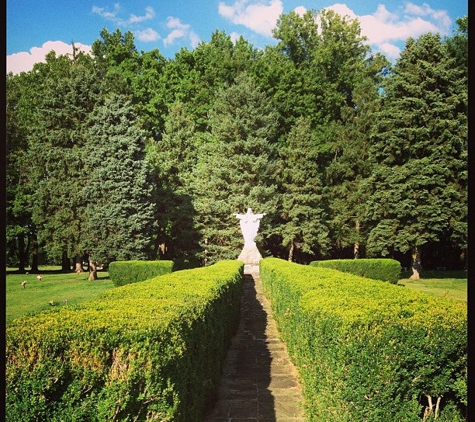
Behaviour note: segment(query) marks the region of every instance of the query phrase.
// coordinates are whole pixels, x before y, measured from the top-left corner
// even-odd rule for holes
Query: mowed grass
[[[467,301],[467,274],[463,271],[421,271],[421,280],[411,280],[408,272],[403,273],[403,277],[397,283],[406,287],[415,290],[445,298],[454,299],[460,301]]]
[[[41,281],[37,279],[37,274],[20,274],[16,271],[7,269],[6,282],[6,324],[16,318],[26,315],[49,310],[53,308],[75,305],[83,301],[95,298],[105,291],[114,287],[107,272],[98,272],[98,281],[88,281],[88,273],[62,273],[54,267],[40,267],[40,271],[43,277]],[[25,289],[22,286],[22,281],[26,281]]]
[[[6,283],[6,319],[7,323],[18,317],[52,309],[51,301],[54,307],[70,306],[96,297],[114,286],[107,272],[99,272],[97,281],[87,281],[88,273],[61,273],[57,267],[39,267],[44,280],[37,280],[37,274],[20,274],[13,269],[7,270]],[[461,301],[467,301],[467,274],[463,271],[422,271],[420,280],[411,280],[409,272],[402,273],[402,277],[397,284],[429,294]],[[26,280],[25,288],[20,284]]]

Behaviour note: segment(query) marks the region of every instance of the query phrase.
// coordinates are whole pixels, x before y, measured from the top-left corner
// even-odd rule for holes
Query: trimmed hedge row
[[[120,286],[146,280],[162,275],[172,273],[174,265],[173,261],[163,260],[158,260],[156,261],[114,261],[109,264],[109,275],[115,286]]]
[[[312,266],[335,269],[341,271],[368,278],[377,280],[388,281],[392,284],[397,284],[401,270],[401,266],[398,260],[391,259],[346,259],[342,260],[311,261],[310,265]]]
[[[274,317],[291,356],[301,375],[306,406],[307,420],[312,421],[330,422],[433,421],[455,422],[464,420],[467,402],[467,315],[466,304],[431,296],[390,284],[368,279],[331,269],[299,265],[274,258],[266,258],[260,261],[260,274],[265,294],[271,301]]]
[[[15,320],[6,332],[6,420],[12,422],[33,421],[164,421],[185,422],[201,420],[207,402],[217,389],[221,366],[239,321],[240,301],[242,294],[243,264],[238,261],[222,261],[210,267],[180,271],[142,282],[112,289],[97,299],[71,308],[66,307]]]

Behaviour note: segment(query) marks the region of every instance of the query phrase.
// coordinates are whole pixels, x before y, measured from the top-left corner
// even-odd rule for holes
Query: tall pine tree
[[[409,39],[404,50],[394,68],[394,73],[384,82],[385,96],[381,111],[376,114],[372,140],[371,156],[374,161],[373,173],[366,183],[370,195],[367,211],[373,225],[369,234],[367,248],[372,255],[388,255],[393,251],[412,252],[413,278],[418,278],[422,262],[421,251],[436,242],[450,242],[462,248],[466,248],[467,230],[467,86],[464,74],[447,53],[447,49],[439,35],[425,34],[417,40]]]
[[[198,248],[198,241],[197,234],[194,228],[194,212],[190,190],[191,176],[196,160],[197,136],[194,123],[187,112],[183,103],[177,102],[172,106],[165,122],[165,130],[160,140],[149,144],[147,148],[147,156],[155,170],[157,190],[158,228],[156,247],[163,258],[174,260],[176,264],[195,261],[194,257]]]
[[[111,95],[102,105],[98,105],[92,114],[88,133],[89,141],[83,152],[88,180],[82,194],[87,202],[83,224],[85,235],[82,243],[83,249],[91,255],[90,261],[106,264],[116,260],[150,259],[152,255],[152,236],[154,232],[155,211],[154,188],[151,167],[145,159],[145,133],[137,128],[137,120],[130,102],[120,95]]]
[[[388,61],[382,56],[378,55],[372,60],[367,61],[364,69],[360,72],[358,81],[353,88],[352,104],[342,108],[341,122],[334,122],[331,126],[331,146],[332,158],[325,169],[325,182],[326,190],[325,201],[330,209],[332,234],[333,250],[338,255],[357,258],[364,255],[364,247],[367,229],[365,206],[366,197],[361,187],[363,180],[371,175],[372,167],[369,157],[370,144],[370,134],[374,118],[374,113],[380,109],[379,92],[383,78],[387,73]]]
[[[281,199],[280,216],[282,220],[279,230],[282,238],[282,243],[288,251],[288,260],[292,261],[296,252],[300,251],[313,256],[314,254],[324,255],[328,252],[330,243],[329,239],[328,218],[322,203],[322,193],[323,189],[318,161],[319,157],[318,149],[315,144],[315,137],[308,120],[300,117],[289,134],[287,144],[280,150],[282,166],[279,178],[281,182]]]
[[[93,68],[92,59],[83,53],[69,57],[65,55],[56,57],[54,51],[46,56],[46,63],[37,65],[33,72],[38,72],[42,80],[37,86],[37,96],[35,118],[28,137],[28,169],[30,182],[33,190],[31,200],[32,219],[38,230],[39,241],[44,245],[50,259],[55,262],[62,262],[63,270],[70,270],[71,264],[70,259],[74,257],[80,266],[83,253],[81,249],[84,200],[81,194],[86,178],[82,157],[82,149],[86,143],[87,119],[99,97],[100,91],[100,83]]]
[[[266,97],[249,75],[243,73],[237,77],[234,84],[220,92],[216,100],[210,119],[212,130],[209,141],[203,144],[199,151],[198,162],[194,172],[193,190],[195,207],[197,214],[197,227],[201,234],[202,240],[203,258],[210,262],[214,262],[220,259],[236,259],[244,245],[238,222],[233,213],[245,213],[249,207],[256,213],[267,213],[261,224],[261,232],[264,236],[268,235],[268,226],[265,220],[270,220],[276,211],[277,202],[275,181],[276,175],[276,154],[274,144],[277,125],[277,114]]]

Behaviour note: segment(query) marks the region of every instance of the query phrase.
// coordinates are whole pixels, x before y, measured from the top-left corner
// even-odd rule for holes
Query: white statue
[[[246,214],[234,214],[240,221],[240,225],[243,236],[245,241],[244,247],[255,246],[255,241],[260,223],[260,218],[261,220],[266,213],[260,214],[253,214],[251,208],[248,209]]]

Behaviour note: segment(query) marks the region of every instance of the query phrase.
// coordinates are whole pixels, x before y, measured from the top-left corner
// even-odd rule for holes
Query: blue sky
[[[182,46],[193,50],[201,41],[208,42],[216,29],[223,30],[234,38],[242,35],[257,48],[275,44],[271,31],[280,15],[294,10],[300,13],[309,10],[332,9],[342,14],[359,19],[363,35],[367,36],[373,51],[381,51],[391,60],[396,60],[408,36],[416,38],[425,32],[437,32],[443,35],[451,35],[456,26],[455,19],[468,14],[468,0],[414,0],[410,1],[374,0],[344,0],[340,3],[324,0],[15,0],[7,0],[7,70],[16,73],[30,70],[35,62],[43,61],[46,53],[53,49],[60,55],[70,51],[72,41],[83,50],[88,52],[92,43],[100,37],[100,31],[105,27],[111,32],[118,28],[124,33],[129,30],[134,34],[136,47],[140,51],[148,51],[158,48],[165,57],[173,58]]]

